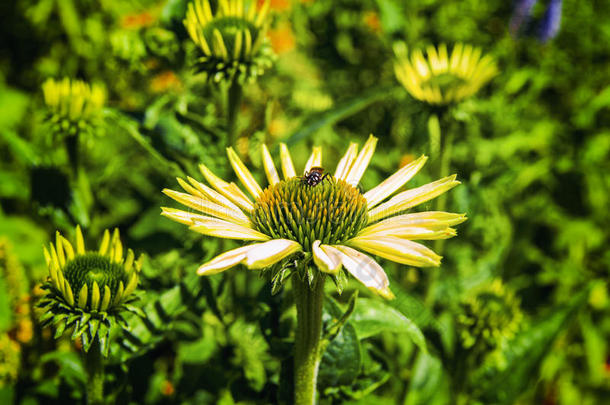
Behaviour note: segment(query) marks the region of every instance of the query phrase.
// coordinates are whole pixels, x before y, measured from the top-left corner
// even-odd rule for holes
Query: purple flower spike
[[[539,34],[539,38],[542,42],[546,42],[556,36],[560,28],[562,7],[562,0],[551,0],[542,20]]]

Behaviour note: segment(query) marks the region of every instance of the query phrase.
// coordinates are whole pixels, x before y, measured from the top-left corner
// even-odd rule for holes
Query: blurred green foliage
[[[499,0],[405,2],[396,0],[274,1],[269,40],[278,57],[275,66],[255,83],[246,85],[238,122],[238,151],[251,167],[261,168],[258,146],[288,142],[297,166],[302,167],[313,144],[324,146],[324,164],[333,165],[350,140],[362,143],[369,132],[380,138],[378,150],[361,184],[365,191],[420,154],[434,154],[429,143],[429,116],[440,113],[411,98],[394,79],[392,45],[398,39],[413,47],[460,41],[478,46],[495,57],[501,73],[476,96],[443,112],[436,131],[454,139],[451,168],[463,183],[449,194],[449,211],[467,213],[469,221],[459,227],[460,235],[444,246],[444,262],[433,286],[430,269],[415,269],[381,260],[392,280],[396,300],[385,303],[363,291],[352,308],[347,300],[359,287],[355,283],[326,303],[325,330],[334,331],[320,369],[321,403],[436,404],[600,404],[610,396],[610,307],[608,300],[610,225],[610,2],[564,0],[560,34],[545,45],[530,37],[513,38],[507,31],[513,3]],[[20,0],[1,3],[0,96],[0,236],[10,242],[17,265],[3,266],[0,281],[0,360],[20,363],[18,375],[0,374],[0,403],[59,404],[82,399],[83,372],[77,348],[40,328],[31,310],[26,317],[35,323],[29,340],[19,338],[21,318],[8,314],[11,271],[26,274],[29,307],[46,272],[41,247],[57,230],[70,234],[78,222],[95,241],[107,227],[119,227],[129,247],[148,256],[142,275],[140,304],[148,316],[130,319],[131,330],[113,345],[107,380],[108,403],[187,404],[290,403],[292,398],[291,355],[295,317],[289,290],[272,295],[268,281],[242,270],[207,278],[195,276],[197,265],[237,243],[203,238],[159,216],[160,206],[171,204],[159,191],[174,184],[176,175],[201,178],[196,167],[201,161],[225,179],[231,175],[224,154],[226,138],[224,87],[207,84],[192,68],[197,56],[182,24],[186,7],[185,0]],[[70,152],[52,136],[40,85],[48,78],[70,77],[105,84],[108,96],[102,115],[103,136],[85,138],[79,147],[81,173],[71,171]],[[466,314],[464,305],[493,280],[502,280],[524,316],[518,331],[492,350],[463,344],[459,322]],[[412,181],[416,186],[435,179],[438,162],[433,161]],[[347,309],[355,311],[340,329],[334,323]]]

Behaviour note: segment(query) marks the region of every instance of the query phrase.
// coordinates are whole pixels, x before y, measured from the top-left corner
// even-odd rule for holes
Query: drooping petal
[[[321,245],[321,240],[316,240],[312,246],[313,259],[319,270],[331,274],[336,274],[340,270],[341,266],[341,257],[332,247],[325,245]],[[330,247],[330,250],[325,248]]]
[[[251,212],[253,209],[253,204],[247,196],[233,183],[228,183],[218,177],[203,164],[199,164],[199,168],[202,174],[206,179],[207,182],[217,191],[236,204],[247,212]]]
[[[369,209],[375,206],[395,192],[417,174],[426,162],[428,157],[422,155],[420,158],[406,165],[384,181],[374,188],[365,193],[364,196],[367,201],[367,206]]]
[[[346,152],[339,162],[336,168],[334,176],[337,179],[342,179],[344,180],[348,173],[353,163],[356,158],[358,149],[358,144],[353,142],[352,142],[348,148]]]
[[[241,263],[245,259],[247,251],[248,251],[258,244],[253,244],[234,249],[219,255],[210,261],[200,266],[197,271],[197,274],[202,275],[210,275],[219,273],[231,268]]]
[[[376,293],[387,299],[395,298],[389,288],[389,280],[384,270],[377,262],[367,255],[349,247],[341,245],[336,245],[332,246],[325,246],[325,252],[333,252],[340,255],[343,265],[357,280]]]
[[[261,150],[263,163],[265,171],[269,184],[274,185],[280,182],[280,178],[278,173],[276,169],[271,155],[266,145],[262,143]]]
[[[466,221],[467,217],[463,214],[434,211],[426,211],[417,213],[405,214],[392,217],[368,226],[359,232],[357,236],[368,236],[378,234],[392,234],[400,231],[401,228],[423,228],[432,231],[439,231],[461,223]]]
[[[291,158],[290,153],[285,143],[280,143],[280,156],[283,176],[285,180],[296,177],[296,172]]]
[[[321,166],[322,158],[322,148],[318,146],[314,146],[313,149],[312,153],[306,163],[303,174],[304,173],[305,174],[310,171],[311,167],[319,167]]]
[[[241,182],[246,188],[254,198],[258,198],[258,196],[262,193],[262,189],[255,179],[251,173],[243,163],[237,154],[232,147],[227,148],[227,153],[231,164],[237,176]]]
[[[180,192],[164,188],[163,193],[180,203],[186,206],[212,216],[245,226],[249,226],[250,220],[241,212],[235,212],[227,208],[211,202],[202,198],[194,196],[190,194]]]
[[[356,237],[346,242],[351,246],[396,262],[408,265],[420,267],[436,266],[440,266],[441,257],[428,248],[421,244],[405,239],[391,236],[373,238],[363,237]]]
[[[247,252],[244,264],[251,269],[261,269],[267,267],[276,263],[292,254],[302,250],[301,245],[297,242],[286,239],[276,239],[266,242],[254,245],[254,247]]]
[[[232,239],[251,240],[270,240],[269,236],[255,230],[254,229],[218,219],[208,217],[206,218],[193,219],[194,224],[188,229],[210,236]]]
[[[432,199],[461,183],[456,180],[456,175],[452,175],[420,187],[404,191],[395,196],[388,201],[376,207],[368,213],[368,222],[371,223],[384,218],[395,214],[413,207]]]
[[[356,187],[363,175],[374,153],[378,139],[371,134],[368,139],[363,148],[357,157],[345,178],[346,182]]]

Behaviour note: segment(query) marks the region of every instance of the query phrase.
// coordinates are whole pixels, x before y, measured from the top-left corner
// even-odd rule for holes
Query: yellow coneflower
[[[358,145],[353,142],[339,162],[333,175],[324,176],[320,169],[310,170],[322,166],[322,148],[315,147],[304,169],[304,177],[298,176],[286,145],[280,144],[280,154],[282,179],[266,146],[262,145],[262,159],[269,186],[263,189],[232,148],[227,148],[229,160],[236,174],[248,193],[243,192],[235,183],[228,183],[217,177],[204,164],[199,167],[210,187],[190,177],[177,180],[185,192],[165,189],[163,193],[198,213],[163,207],[162,214],[189,227],[194,231],[210,236],[248,241],[252,243],[224,253],[199,267],[198,274],[209,276],[242,264],[251,269],[264,269],[277,264],[291,265],[297,262],[299,268],[307,268],[308,277],[315,268],[320,272],[336,276],[343,268],[370,289],[386,298],[392,298],[387,275],[379,264],[364,252],[403,264],[414,266],[439,266],[441,258],[430,249],[414,240],[429,240],[450,238],[457,234],[452,226],[465,221],[465,215],[443,212],[427,212],[407,213],[411,208],[434,198],[459,184],[455,175],[415,188],[396,193],[421,169],[427,159],[424,155],[406,165],[376,187],[362,194],[357,187],[375,151],[377,138],[371,136],[358,154]]]
[[[129,249],[126,256],[116,228],[111,238],[109,231],[105,231],[100,247],[95,251],[87,251],[81,229],[77,225],[75,247],[57,231],[56,242],[49,245],[49,249],[44,248],[44,253],[50,276],[42,287],[46,292],[38,304],[44,311],[41,320],[44,325],[52,324],[56,326],[56,339],[68,328],[74,328],[72,340],[81,336],[84,350],[88,351],[93,341],[98,339],[103,353],[108,354],[108,336],[113,322],[125,326],[125,322],[121,314],[124,311],[137,311],[130,304],[135,298],[132,294],[137,286],[141,267],[141,257],[136,261],[133,251]]]
[[[414,98],[432,104],[447,104],[460,101],[474,94],[497,74],[497,69],[494,59],[489,55],[483,56],[480,48],[459,43],[454,46],[450,57],[446,45],[442,44],[437,48],[433,46],[426,47],[426,57],[421,50],[415,49],[409,57],[405,44],[401,42],[394,47],[396,58],[394,66],[397,79]]]
[[[198,69],[215,82],[236,77],[240,82],[260,75],[271,65],[271,56],[269,48],[265,42],[265,34],[269,24],[268,20],[269,0],[265,1],[259,9],[255,1],[247,2],[243,0],[220,0],[216,9],[212,7],[209,0],[194,0],[188,6],[184,24],[191,38],[199,48],[203,56],[199,60]]]

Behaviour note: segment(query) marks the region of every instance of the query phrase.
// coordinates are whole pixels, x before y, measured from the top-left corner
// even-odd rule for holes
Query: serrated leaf
[[[360,339],[365,339],[383,332],[404,333],[408,335],[414,343],[423,351],[427,351],[426,341],[422,332],[416,324],[398,311],[379,299],[372,299],[362,298],[357,302],[353,313],[349,321],[354,327]]]

